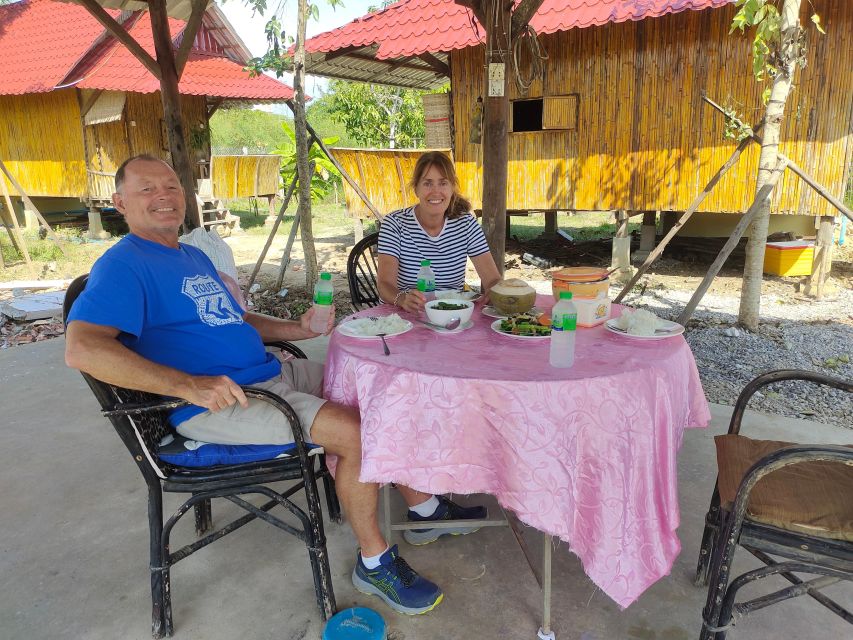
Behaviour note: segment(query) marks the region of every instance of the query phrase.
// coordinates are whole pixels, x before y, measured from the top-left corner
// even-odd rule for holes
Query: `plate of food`
[[[380,333],[387,337],[398,335],[405,333],[413,328],[412,322],[402,319],[397,313],[386,316],[367,316],[351,319],[337,326],[337,331],[346,336],[358,338],[378,338]]]
[[[502,319],[495,320],[491,325],[492,330],[499,334],[514,338],[529,340],[540,340],[551,337],[551,320],[546,314],[540,313],[527,312],[512,315]]]
[[[621,316],[607,320],[605,326],[607,330],[627,338],[645,340],[659,340],[679,335],[684,332],[684,326],[674,322],[662,319],[651,312],[643,309],[632,310],[625,307]]]

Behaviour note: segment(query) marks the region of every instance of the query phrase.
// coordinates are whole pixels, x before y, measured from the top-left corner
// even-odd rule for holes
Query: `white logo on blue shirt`
[[[227,324],[238,324],[243,322],[242,316],[234,307],[231,301],[219,283],[209,275],[198,275],[191,278],[183,278],[182,292],[193,300],[196,304],[199,317],[201,321],[210,326],[219,326]]]

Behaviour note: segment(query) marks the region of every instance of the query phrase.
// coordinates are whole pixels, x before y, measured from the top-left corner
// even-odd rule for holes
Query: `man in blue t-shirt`
[[[360,421],[357,409],[322,400],[322,365],[301,359],[281,363],[264,350],[263,341],[291,341],[318,336],[310,330],[311,309],[296,322],[243,311],[221,281],[213,264],[200,250],[177,242],[185,213],[184,193],[175,171],[163,161],[145,154],[125,161],[116,172],[115,208],[124,216],[131,232],[101,257],[93,267],[88,283],[69,314],[66,336],[66,364],[107,383],[186,400],[194,406],[175,411],[170,418],[177,431],[191,439],[229,444],[275,444],[294,440],[278,411],[266,403],[248,400],[239,385],[252,384],[280,395],[295,409],[307,438],[337,457],[336,489],[360,548],[352,578],[357,590],[377,595],[394,609],[407,614],[426,613],[444,598],[440,588],[411,569],[382,536],[377,521],[377,484],[359,482],[361,458]],[[417,521],[472,517],[446,498],[428,497],[439,504]],[[454,529],[423,529],[420,534],[427,543]],[[425,495],[401,487],[412,509],[423,507],[411,497]],[[326,333],[331,332],[335,315],[331,313]]]

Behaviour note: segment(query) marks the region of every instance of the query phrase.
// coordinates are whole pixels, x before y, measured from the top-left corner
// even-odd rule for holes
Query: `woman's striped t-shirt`
[[[432,237],[423,228],[416,218],[413,206],[389,214],[383,219],[379,235],[378,253],[394,256],[399,262],[397,285],[400,289],[415,288],[417,284],[417,276],[422,260],[429,260],[436,277],[436,289],[460,289],[464,283],[467,259],[490,252],[484,234],[474,215],[469,213],[454,219],[446,219],[444,227],[438,236]]]

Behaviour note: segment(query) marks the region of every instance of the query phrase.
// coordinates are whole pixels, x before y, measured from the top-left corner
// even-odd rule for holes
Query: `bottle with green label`
[[[432,269],[430,260],[422,260],[420,269],[417,276],[417,290],[424,294],[426,301],[434,300],[436,286],[435,279],[435,275]]]
[[[331,274],[327,272],[320,273],[320,278],[315,286],[313,305],[314,311],[310,321],[309,328],[312,332],[321,334],[326,332],[329,316],[331,312],[333,299],[333,286],[331,280]]]
[[[572,301],[572,293],[568,291],[560,291],[559,300],[552,310],[552,328],[550,342],[550,353],[549,362],[552,367],[563,368],[568,368],[572,366],[574,361],[575,339],[577,320],[577,310]]]

